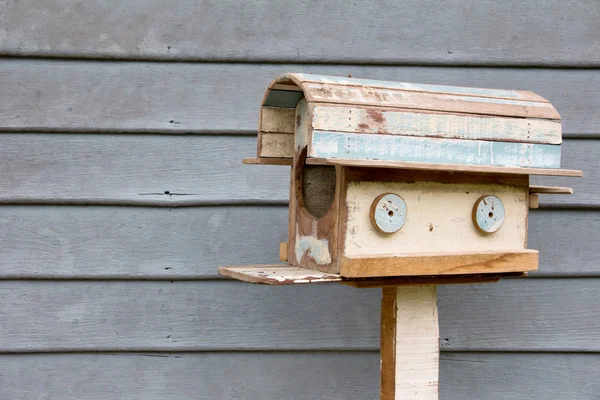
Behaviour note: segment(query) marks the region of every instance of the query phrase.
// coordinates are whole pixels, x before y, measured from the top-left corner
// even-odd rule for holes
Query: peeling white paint
[[[321,239],[317,238],[316,227],[317,221],[313,221],[312,236],[300,236],[298,229],[296,225],[295,255],[298,263],[306,253],[319,265],[326,265],[332,262],[328,239],[325,238]]]

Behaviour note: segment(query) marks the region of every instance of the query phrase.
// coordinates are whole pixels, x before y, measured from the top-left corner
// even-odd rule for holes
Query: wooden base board
[[[521,251],[505,252],[496,251],[488,252],[440,253],[388,255],[375,255],[344,257],[341,262],[339,274],[346,278],[355,278],[399,276],[447,275],[522,272],[536,270],[538,266],[539,251],[526,249]]]
[[[305,268],[297,267],[286,264],[276,264],[274,265],[219,267],[219,274],[245,282],[272,285],[283,285],[317,283],[328,283],[335,282],[358,288],[371,288],[397,286],[480,283],[495,282],[501,278],[525,276],[525,273],[483,274],[435,276],[391,277],[359,279],[347,279],[337,274],[325,273]]]

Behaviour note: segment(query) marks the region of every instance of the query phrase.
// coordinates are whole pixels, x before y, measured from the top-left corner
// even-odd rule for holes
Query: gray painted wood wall
[[[441,392],[442,400],[600,399],[600,233],[600,7],[596,0],[566,1],[428,0],[343,2],[147,0],[143,1],[6,0],[0,8],[0,122],[0,295],[0,399],[125,399],[156,400],[219,399],[378,399],[378,291],[337,286],[277,287],[254,286],[221,279],[216,274],[217,265],[277,262],[278,243],[286,238],[287,169],[281,167],[241,166],[241,157],[254,155],[259,101],[270,79],[280,72],[302,71],[414,82],[532,90],[554,102],[565,124],[563,166],[585,170],[585,180],[536,179],[536,183],[573,184],[576,195],[543,198],[541,209],[531,212],[530,247],[541,250],[541,270],[527,278],[482,285],[442,287],[439,291],[442,359]]]

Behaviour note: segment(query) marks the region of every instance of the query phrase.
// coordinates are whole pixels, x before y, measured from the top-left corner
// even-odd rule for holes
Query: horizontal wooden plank
[[[276,108],[262,107],[261,110],[261,130],[265,132],[286,133],[294,134],[295,129],[295,109]]]
[[[287,201],[289,188],[289,168],[274,166],[249,167],[242,164],[243,156],[255,152],[255,138],[242,136],[170,136],[38,134],[1,134],[0,139],[0,202],[60,203],[65,202],[175,206],[219,203],[224,201],[228,203]]]
[[[569,398],[587,400],[594,400],[600,391],[600,383],[595,377],[600,366],[600,354],[544,354],[526,353],[522,354],[466,353],[447,353],[441,355],[440,384],[440,398],[450,400],[499,400],[532,399],[562,400]]]
[[[287,133],[280,133],[262,132],[259,134],[260,146],[260,151],[259,158],[290,158],[290,163],[292,158],[294,155],[294,135]]]
[[[532,101],[548,103],[548,100],[532,92],[527,91],[498,89],[477,88],[461,86],[435,85],[382,80],[365,79],[341,76],[332,76],[317,74],[295,73],[291,74],[286,74],[276,78],[276,81],[282,81],[297,80],[304,83],[303,88],[306,84],[315,83],[321,83],[324,90],[330,89],[335,86],[360,87],[366,87],[399,90],[411,92],[418,92],[481,97],[493,99],[502,99]],[[269,88],[274,89],[277,83]]]
[[[276,286],[255,285],[234,281],[183,282],[119,281],[13,281],[0,281],[0,294],[7,307],[0,308],[0,352],[49,352],[96,350],[111,351],[283,350],[330,349],[376,350],[379,344],[379,316],[380,290],[352,288],[339,284]],[[589,306],[600,301],[600,279],[507,279],[493,284],[439,286],[440,343],[445,351],[561,351],[600,352],[597,336],[600,325],[600,308]]]
[[[316,158],[351,160],[368,160],[469,165],[513,167],[545,168],[549,169],[560,168],[561,152],[561,145],[556,145],[490,141],[401,136],[397,135],[367,134],[321,131],[313,131],[308,148],[308,156]]]
[[[529,193],[532,194],[573,194],[573,189],[569,187],[549,186],[545,186],[531,185],[529,188]]]
[[[289,196],[289,168],[278,166],[250,166],[242,164],[242,159],[255,151],[255,137],[209,135],[205,136],[182,135],[174,136],[38,134],[0,134],[0,203],[80,203],[157,205],[170,207],[220,203],[286,203]],[[540,197],[542,205],[600,205],[600,174],[596,154],[600,153],[600,140],[567,140],[563,145],[562,165],[566,168],[583,169],[585,178],[531,178],[532,184],[574,187],[575,195],[548,195]]]
[[[0,253],[0,279],[33,278],[80,279],[136,278],[141,279],[189,279],[216,278],[219,265],[271,264],[278,262],[278,243],[287,239],[287,206],[255,206],[177,208],[54,206],[1,206],[0,211],[0,241],[5,245]],[[596,251],[597,227],[600,223],[600,211],[586,210],[532,210],[529,221],[529,248],[540,250],[540,268],[530,276],[600,276],[600,265]]]
[[[591,0],[582,1],[569,6],[557,0],[534,4],[524,2],[516,5],[490,0],[480,0],[465,8],[461,0],[454,0],[442,3],[438,0],[410,0],[397,5],[372,1],[349,4],[337,1],[332,4],[297,3],[289,0],[272,3],[254,2],[242,6],[233,0],[206,3],[183,0],[170,2],[168,7],[159,0],[146,1],[141,7],[112,0],[100,3],[86,3],[74,8],[68,0],[55,1],[52,5],[40,0],[8,2],[0,19],[0,23],[12,33],[0,36],[0,55],[120,58],[174,60],[279,61],[436,64],[593,66],[600,64],[596,4]]]
[[[533,250],[524,250],[512,252],[483,252],[425,253],[386,255],[355,255],[342,258],[340,268],[340,274],[345,277],[357,277],[404,276],[437,275],[449,275],[523,272],[537,269],[539,256],[538,252]]]
[[[491,115],[495,115],[527,118],[525,117],[559,120],[560,116],[551,103],[545,102],[501,99],[488,97],[469,96],[410,91],[395,90],[384,88],[346,85],[340,86],[308,82],[304,85],[306,100],[334,104],[342,104],[370,106],[378,106],[424,110]],[[271,98],[270,93],[267,102]]]
[[[557,69],[462,68],[359,66],[337,65],[171,63],[117,62],[5,59],[0,66],[0,130],[148,132],[165,133],[256,132],[260,107],[267,86],[279,74],[292,71],[298,71],[367,78],[435,84],[492,88],[523,89],[533,91],[552,102],[563,118],[563,134],[598,134],[600,127],[600,98],[597,94],[600,83],[600,69]]]
[[[219,265],[274,263],[278,261],[278,243],[287,239],[287,206],[262,207],[250,206],[184,208],[178,209],[135,207],[37,206],[2,206],[0,210],[0,240],[5,246],[0,255],[0,278],[60,278],[106,279],[110,278],[169,279],[216,278]]]
[[[343,106],[315,105],[312,117],[312,127],[316,130],[413,136],[437,137],[474,140],[490,140],[556,144],[562,143],[561,132],[561,123],[557,121],[550,121],[531,118],[507,118],[471,115],[458,115],[439,113],[417,112],[409,110],[383,109]]]
[[[293,159],[289,157],[256,157],[252,158],[243,158],[243,164],[254,165],[280,165],[293,166]]]
[[[125,398],[133,400],[207,400],[212,399],[277,400],[284,398],[314,400],[360,400],[377,398],[379,391],[379,354],[375,352],[229,353],[108,353],[0,355],[0,374],[4,379],[0,394],[4,398],[15,400],[27,400],[41,398],[104,400],[108,398]],[[568,399],[593,400],[600,390],[597,374],[600,363],[600,356],[593,354],[546,354],[532,353],[512,354],[490,353],[443,353],[440,358],[440,398],[444,400],[509,400],[530,398],[535,399],[560,400]],[[224,376],[236,378],[223,380]]]

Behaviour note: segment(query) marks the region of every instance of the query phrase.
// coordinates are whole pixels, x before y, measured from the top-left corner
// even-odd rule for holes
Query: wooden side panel
[[[267,107],[262,107],[259,123],[258,134],[258,157],[293,157],[293,145],[294,139],[293,135],[295,127],[295,109]]]
[[[391,254],[445,252],[465,252],[487,250],[518,250],[524,248],[527,234],[526,227],[528,208],[528,186],[485,184],[418,182],[412,183],[350,180],[347,187],[346,198],[347,215],[344,246],[344,255],[349,256]],[[386,192],[396,193],[404,199],[407,207],[407,219],[405,225],[396,233],[387,235],[378,232],[372,225],[369,215],[369,211],[373,200],[379,195]],[[478,198],[486,193],[498,196],[503,202],[508,216],[500,230],[493,234],[483,234],[476,229],[471,217],[473,206]]]
[[[338,247],[338,215],[339,193],[336,189],[338,179],[335,174],[335,166],[305,166],[307,146],[310,136],[312,106],[303,99],[299,103],[296,110],[295,156],[290,186],[290,211],[288,247],[288,261],[291,265],[305,267],[319,271],[335,273],[339,272]],[[318,215],[311,209],[313,204],[319,209]]]
[[[316,105],[313,114],[313,127],[316,130],[357,133],[387,134],[394,135],[435,137],[461,139],[507,141],[537,143],[558,144],[562,143],[561,123],[558,121],[529,118],[508,118],[420,112],[372,107],[355,107],[348,105],[331,106],[327,105]]]
[[[259,136],[260,146],[259,157],[278,158],[292,158],[294,155],[294,135],[289,133],[273,133],[261,132]]]
[[[293,134],[295,129],[295,109],[263,107],[261,109],[262,114],[261,119],[261,125],[258,129],[263,132],[267,132],[286,133]]]
[[[453,139],[415,137],[380,134],[364,134],[340,132],[318,131],[313,131],[312,138],[309,148],[309,157],[322,158],[360,160],[375,160],[468,165],[541,168],[560,168],[561,158],[561,146],[557,145]]]

